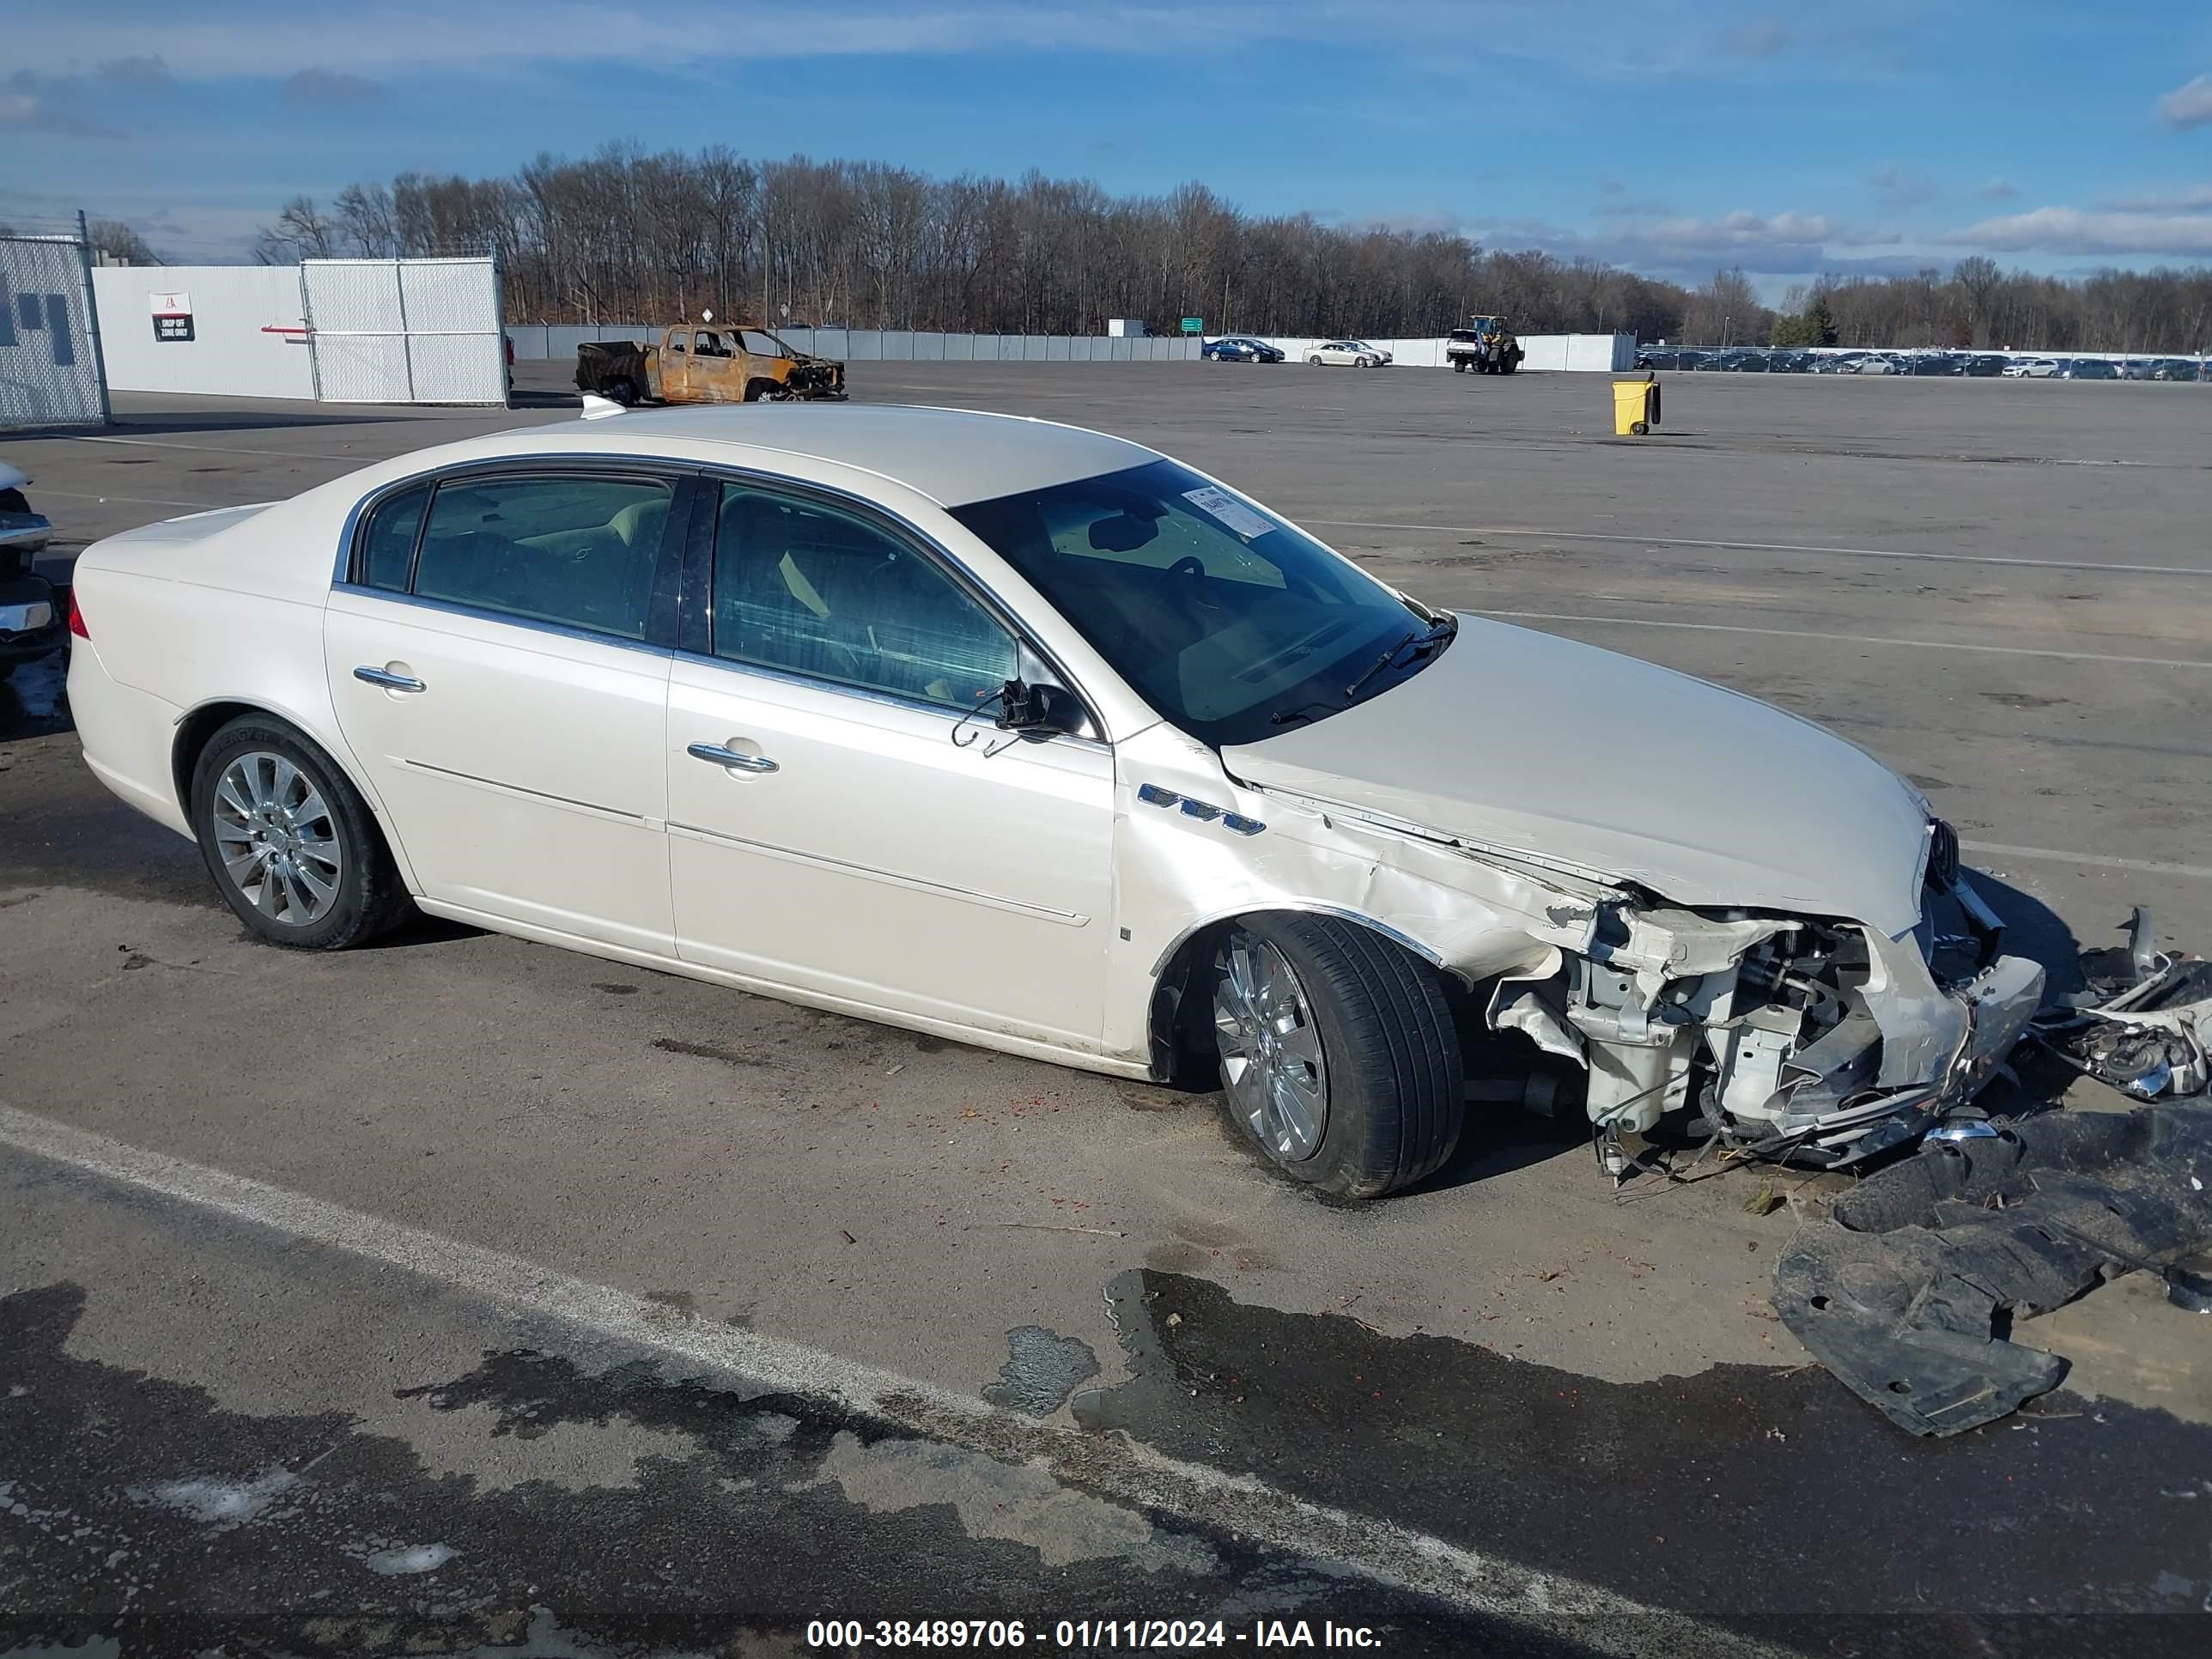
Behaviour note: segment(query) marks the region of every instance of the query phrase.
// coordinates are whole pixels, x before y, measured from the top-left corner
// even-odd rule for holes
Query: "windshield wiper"
[[[1270,724],[1278,726],[1288,725],[1295,721],[1310,720],[1320,714],[1340,712],[1339,704],[1319,702],[1310,702],[1291,708],[1276,711],[1269,716]]]
[[[1347,700],[1356,696],[1364,687],[1395,664],[1400,654],[1410,647],[1417,650],[1439,647],[1454,636],[1457,627],[1456,619],[1448,614],[1440,617],[1425,632],[1408,633],[1379,655],[1373,663],[1346,688],[1345,695]]]

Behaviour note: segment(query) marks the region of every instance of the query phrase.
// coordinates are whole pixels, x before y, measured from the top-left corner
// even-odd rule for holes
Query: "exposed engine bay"
[[[1993,1078],[2041,1005],[2045,977],[2039,963],[2000,953],[2002,925],[1958,868],[1956,841],[1946,825],[1932,824],[1921,924],[1895,940],[1863,924],[1739,909],[1686,908],[1613,896],[1595,902],[1581,948],[1559,951],[1550,972],[1500,980],[1486,1010],[1492,1030],[1519,1032],[1585,1073],[1584,1105],[1607,1168],[1618,1175],[1629,1160],[1627,1141],[1671,1119],[1692,1136],[1748,1153],[1822,1167],[1848,1164],[1914,1139]]]

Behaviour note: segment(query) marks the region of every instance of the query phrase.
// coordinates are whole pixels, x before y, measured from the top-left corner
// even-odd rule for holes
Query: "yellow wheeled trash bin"
[[[1632,380],[1616,380],[1613,384],[1615,435],[1643,435],[1661,422],[1661,392],[1654,373],[1647,372],[1642,379]]]

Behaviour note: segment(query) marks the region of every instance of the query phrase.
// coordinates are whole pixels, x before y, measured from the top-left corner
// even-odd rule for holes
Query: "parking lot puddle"
[[[1022,1326],[1007,1332],[1010,1352],[999,1382],[984,1388],[983,1397],[993,1403],[1041,1418],[1057,1411],[1078,1385],[1099,1373],[1100,1366],[1094,1352],[1080,1340],[1061,1337],[1040,1326]]]
[[[1132,1378],[1072,1401],[1078,1423],[1263,1480],[1302,1497],[1422,1528],[1460,1545],[1571,1574],[1649,1603],[1755,1618],[1778,1610],[1839,1617],[1912,1610],[1937,1570],[1948,1602],[1989,1613],[2133,1613],[2191,1609],[2212,1585],[2212,1504],[2162,1498],[2174,1469],[2212,1470],[2212,1431],[2157,1410],[2055,1392],[2005,1422],[1942,1442],[1920,1441],[1877,1418],[1820,1368],[1729,1365],[1636,1383],[1611,1383],[1450,1338],[1384,1336],[1340,1314],[1306,1314],[1237,1303],[1220,1285],[1181,1275],[1136,1269],[1111,1280],[1107,1291]],[[2001,1537],[1961,1579],[1910,1540]],[[1733,1548],[1709,1549],[1713,1540],[1757,1540],[1757,1571]],[[1911,1516],[1909,1540],[1885,1520]]]

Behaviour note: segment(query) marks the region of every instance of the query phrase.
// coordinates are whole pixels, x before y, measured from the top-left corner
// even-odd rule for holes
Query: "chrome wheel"
[[[226,875],[262,917],[292,927],[307,927],[325,916],[337,899],[344,870],[344,851],[331,810],[309,775],[283,755],[258,750],[240,755],[226,768],[215,790],[212,811],[214,842]]]
[[[1311,1007],[1292,968],[1273,945],[1240,931],[1231,937],[1218,964],[1214,1004],[1215,1023],[1224,1085],[1231,1103],[1261,1144],[1284,1162],[1298,1162],[1314,1156],[1328,1128],[1328,1099],[1326,1065]]]

